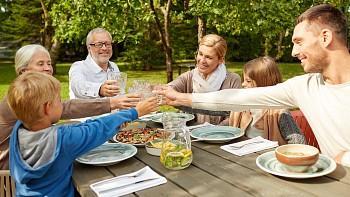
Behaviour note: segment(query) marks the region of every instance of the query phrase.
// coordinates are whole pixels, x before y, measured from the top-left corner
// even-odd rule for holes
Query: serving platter
[[[134,146],[129,144],[119,143],[106,143],[94,149],[76,159],[76,161],[80,163],[99,166],[103,166],[112,165],[132,157],[133,156],[137,153],[137,148]]]
[[[264,171],[278,176],[292,178],[300,179],[318,177],[326,175],[332,172],[336,169],[336,164],[334,160],[325,155],[321,154],[320,153],[319,158],[317,162],[312,166],[304,172],[291,172],[287,170],[283,164],[278,161],[275,155],[275,151],[271,151],[263,154],[257,157],[256,162],[257,166]]]
[[[244,131],[240,129],[235,127],[225,126],[206,126],[208,127],[203,127],[192,130],[191,135],[194,138],[201,141],[205,141],[211,143],[222,143],[227,142],[240,137],[244,135]]]
[[[153,140],[156,139],[162,138],[163,134],[164,134],[163,129],[157,128],[136,128],[134,129],[128,130],[124,130],[120,131],[113,137],[113,141],[118,142],[129,144],[131,144],[135,146],[143,146],[148,142]]]

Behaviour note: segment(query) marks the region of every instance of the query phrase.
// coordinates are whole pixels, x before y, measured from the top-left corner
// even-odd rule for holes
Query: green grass
[[[128,82],[127,86],[130,86],[133,80],[137,79],[148,80],[155,83],[166,83],[166,73],[165,69],[148,71],[134,70],[128,70],[127,67],[120,63],[119,69],[127,73],[128,77]],[[0,62],[0,98],[3,98],[7,91],[8,87],[11,82],[16,76],[14,68],[13,63],[9,62]],[[57,72],[55,76],[61,83],[62,86],[61,93],[63,100],[67,99],[69,98],[68,77],[68,73],[71,63],[61,63],[57,65]],[[283,76],[284,80],[285,80],[294,76],[299,75],[304,73],[300,65],[295,63],[280,63],[279,66]],[[242,73],[242,67],[244,63],[240,62],[235,62],[231,63],[227,63],[228,71],[235,72],[241,75]],[[174,71],[174,79],[178,76],[176,68]]]

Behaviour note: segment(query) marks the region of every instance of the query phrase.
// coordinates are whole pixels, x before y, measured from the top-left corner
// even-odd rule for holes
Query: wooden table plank
[[[217,177],[205,172],[198,168],[192,165],[185,169],[176,171],[167,169],[163,167],[159,160],[159,157],[148,155],[144,149],[140,149],[136,157],[150,166],[156,171],[164,176],[170,181],[174,183],[192,195],[197,196],[223,196],[229,194],[233,194],[239,196],[252,196],[241,189],[231,185]]]
[[[278,180],[264,175],[244,166],[238,164],[225,159],[217,155],[211,154],[207,152],[196,147],[192,147],[194,152],[194,158],[193,164],[213,175],[217,176],[233,185],[237,186],[249,193],[255,196],[301,196],[312,196],[312,194],[306,191],[301,191],[287,184],[282,183]]]
[[[110,178],[114,177],[113,176],[110,172],[108,172],[106,168],[102,167],[87,165],[76,163],[74,165],[73,178],[73,182],[77,190],[80,194],[83,197],[94,197],[96,196],[94,192],[90,189],[89,185],[95,182]]]
[[[240,157],[227,152],[219,148],[219,145],[209,144],[201,142],[203,143],[193,143],[193,146],[204,150],[233,162],[251,169],[255,171],[256,173],[263,174],[277,180],[281,182],[297,188],[297,190],[306,191],[315,195],[320,196],[342,196],[346,193],[350,193],[350,187],[345,183],[337,181],[331,178],[326,176],[308,179],[296,179],[284,178],[268,174],[256,166],[255,161],[258,154],[251,154]],[[346,176],[350,176],[348,173]],[[347,179],[348,178],[342,178]]]
[[[95,195],[89,187],[92,183],[117,176],[133,172],[142,168],[147,165],[151,167],[154,171],[167,178],[168,183],[140,191],[127,195],[128,197],[179,196],[281,196],[347,196],[350,192],[350,168],[338,166],[336,171],[326,176],[308,179],[293,179],[280,177],[272,175],[261,170],[255,163],[257,156],[272,149],[258,152],[240,157],[219,149],[222,144],[212,144],[201,142],[192,143],[194,158],[191,166],[183,170],[169,170],[163,167],[160,162],[158,157],[147,154],[145,148],[138,148],[138,152],[136,156],[117,164],[106,167],[98,167],[89,165],[85,165],[76,163],[74,167],[73,181],[78,191],[83,197],[87,196],[90,197]],[[228,143],[232,143],[243,140],[245,138],[239,138]]]
[[[150,188],[140,191],[135,192],[137,196],[148,197],[154,197],[156,192],[158,196],[177,196],[182,197],[191,196],[191,195],[184,191],[184,190],[168,180],[169,181],[165,184]],[[118,176],[136,171],[146,166],[143,162],[140,161],[135,158],[132,158],[122,162],[121,165],[116,166],[118,165],[109,166],[108,168],[112,173],[113,175]],[[150,166],[153,170],[152,166]]]

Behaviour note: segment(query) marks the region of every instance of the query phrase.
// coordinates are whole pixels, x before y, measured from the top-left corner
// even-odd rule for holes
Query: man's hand
[[[165,96],[165,103],[164,102],[164,98],[162,104],[168,104],[166,105],[177,106],[191,106],[192,102],[192,97],[190,93],[181,93],[176,91],[172,88],[169,86],[165,87],[162,87],[164,88],[158,90],[154,90],[153,93],[160,95]]]
[[[158,110],[158,102],[156,97],[151,97],[147,99],[138,103],[136,106],[136,109],[138,113],[138,117],[140,117],[147,114]]]
[[[99,91],[99,95],[103,97],[110,97],[115,96],[120,92],[120,88],[118,87],[117,82],[116,80],[106,80],[101,86]]]
[[[137,104],[141,99],[140,95],[138,94],[127,94],[122,96],[116,97],[114,97],[110,98],[110,102],[111,110],[118,109],[127,109],[133,107],[135,107]]]

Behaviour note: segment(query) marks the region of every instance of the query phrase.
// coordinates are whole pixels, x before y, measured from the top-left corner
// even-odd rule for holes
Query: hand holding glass
[[[127,81],[127,74],[123,72],[109,71],[107,74],[107,80],[114,80],[116,81],[116,85],[118,86],[120,90],[120,94],[122,95],[125,94],[126,85]]]

